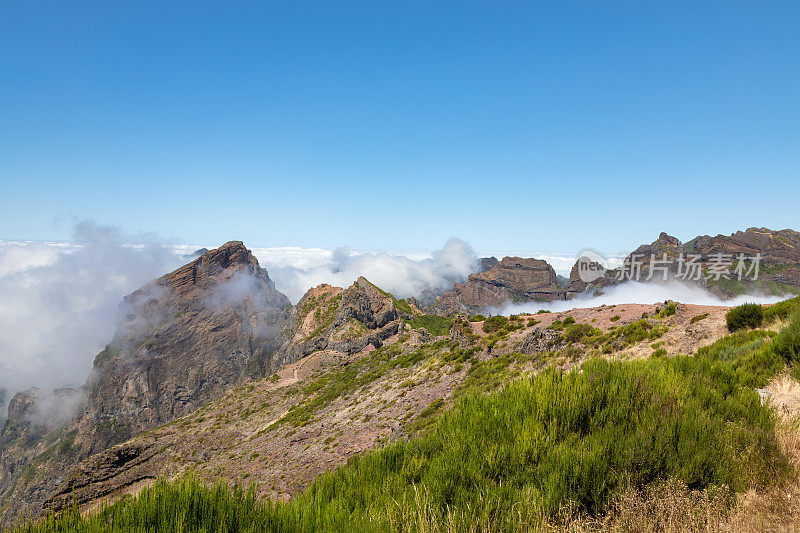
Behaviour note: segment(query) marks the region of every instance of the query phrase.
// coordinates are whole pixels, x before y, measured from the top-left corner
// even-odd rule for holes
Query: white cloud
[[[276,253],[276,249],[271,249],[273,255],[265,256],[262,250],[258,252],[276,285],[277,289],[285,293],[293,302],[297,302],[308,289],[322,283],[345,287],[349,286],[360,276],[364,276],[376,285],[400,298],[420,295],[424,290],[433,288],[450,289],[455,281],[460,281],[475,270],[477,257],[471,247],[463,241],[451,238],[442,249],[433,251],[426,257],[418,255],[414,258],[384,252],[372,253],[361,252],[355,253],[343,248],[328,251],[317,249],[289,249],[288,253]]]
[[[140,243],[135,246],[122,245],[137,239],[122,234],[117,229],[98,226],[90,222],[78,222],[74,227],[74,244],[4,242],[0,247],[0,386],[11,393],[33,386],[48,390],[56,387],[81,385],[89,373],[93,358],[113,336],[118,307],[123,296],[179,265],[182,261],[171,249],[156,243]]]
[[[735,306],[747,302],[751,302],[763,304],[775,303],[784,299],[789,296],[766,296],[762,294],[755,294],[740,296],[727,300],[720,299],[697,286],[677,281],[662,283],[650,283],[630,281],[622,284],[604,289],[604,294],[596,297],[588,295],[577,297],[572,300],[514,305],[498,310],[500,314],[506,315],[524,313],[534,313],[539,310],[564,311],[576,308],[597,307],[603,305],[634,304],[651,304],[671,300],[688,304],[728,306]]]

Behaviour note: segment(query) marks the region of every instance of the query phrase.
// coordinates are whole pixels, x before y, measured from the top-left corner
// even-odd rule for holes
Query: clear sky
[[[686,240],[699,233],[727,233],[754,225],[800,229],[800,3],[796,2],[425,2],[2,2],[0,18],[0,239],[60,240],[68,236],[63,214],[207,245],[238,238],[253,246],[347,246],[367,250],[421,250],[439,247],[450,236],[462,237],[480,251],[533,250],[573,252],[589,245],[611,253],[653,240],[662,229]]]

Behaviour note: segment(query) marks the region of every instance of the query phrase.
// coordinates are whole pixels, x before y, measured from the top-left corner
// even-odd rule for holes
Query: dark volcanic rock
[[[479,259],[479,269],[478,273],[485,272],[493,268],[499,264],[499,262],[497,258],[493,256],[489,257],[484,257]]]
[[[551,301],[566,298],[566,290],[558,285],[555,271],[546,261],[530,258],[506,257],[487,271],[470,275],[465,283],[455,283],[452,291],[442,296],[431,306],[431,310],[438,314],[468,313],[490,307],[500,307],[507,304],[531,301]]]
[[[612,274],[605,270],[603,266],[587,257],[581,257],[576,261],[571,270],[568,284],[567,297],[571,298],[581,294],[585,294],[598,295],[602,293],[602,289],[619,283],[622,281],[615,278]],[[581,277],[580,268],[587,268],[587,265],[591,267],[593,272],[597,272],[598,278],[585,280]]]
[[[88,454],[102,450],[131,436],[189,412],[247,376],[274,370],[278,362],[272,356],[284,340],[282,333],[288,322],[291,304],[286,296],[276,290],[267,273],[241,242],[235,241],[206,253],[190,263],[127,296],[122,304],[117,332],[111,343],[96,359],[94,371],[88,382],[88,402],[81,421],[81,440]]]

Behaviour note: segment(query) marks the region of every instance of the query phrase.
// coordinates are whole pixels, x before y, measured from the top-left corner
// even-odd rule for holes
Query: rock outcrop
[[[308,291],[297,305],[297,316],[294,336],[291,345],[286,348],[295,357],[301,357],[318,350],[330,349],[349,354],[358,352],[369,345],[379,348],[383,340],[399,331],[397,320],[403,313],[397,309],[396,300],[389,294],[381,290],[362,276],[347,289],[322,285]]]
[[[510,303],[519,303],[531,301],[549,301],[565,299],[567,291],[558,284],[555,271],[546,261],[532,258],[504,257],[501,261],[487,271],[470,275],[465,283],[455,283],[452,291],[441,296],[431,307],[431,311],[437,314],[470,313],[493,307],[501,307]]]
[[[581,294],[598,295],[602,294],[604,288],[620,283],[622,281],[613,276],[613,274],[605,270],[604,266],[595,260],[587,257],[580,257],[572,267],[568,281],[567,298],[572,298]]]

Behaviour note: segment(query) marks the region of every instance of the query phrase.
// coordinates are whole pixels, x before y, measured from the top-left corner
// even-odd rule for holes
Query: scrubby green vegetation
[[[483,323],[482,330],[486,333],[510,333],[524,328],[525,326],[521,318],[515,314],[508,318],[498,315],[486,318]]]
[[[437,522],[486,516],[496,530],[521,527],[566,509],[594,515],[604,512],[616,492],[629,484],[640,488],[673,477],[696,489],[726,485],[737,491],[771,482],[776,474],[789,470],[775,438],[775,418],[751,388],[756,376],[735,363],[750,356],[744,347],[756,339],[745,334],[713,346],[697,357],[684,356],[626,363],[597,360],[585,364],[582,371],[546,371],[534,377],[521,378],[490,395],[474,392],[463,396],[411,441],[394,443],[349,461],[348,465],[319,478],[307,491],[288,503],[256,502],[252,492],[222,488],[205,489],[190,480],[174,486],[164,483],[86,520],[74,514],[46,521],[26,531],[106,531],[112,523],[116,531],[269,531],[416,530],[413,524],[399,521],[422,492],[426,512]],[[745,351],[731,357],[733,345]]]
[[[693,316],[690,320],[690,324],[694,324],[710,316],[710,313],[704,313]]]
[[[795,298],[784,300],[775,304],[763,308],[764,322],[766,324],[771,324],[777,321],[787,320],[792,312],[800,308],[800,297],[795,297]]]
[[[676,312],[676,308],[677,306],[675,302],[669,302],[658,314],[658,318],[662,319],[674,315]]]
[[[307,339],[312,339],[323,333],[334,321],[341,302],[341,293],[327,299],[323,297],[319,298],[310,298],[304,303],[300,313],[301,317],[305,316],[313,309],[315,315],[315,319],[319,325],[316,329],[307,336]]]
[[[798,366],[798,356],[800,356],[800,310],[795,310],[789,318],[789,323],[774,339],[774,351],[781,356],[785,362],[794,366],[796,370]]]
[[[747,303],[730,309],[726,315],[727,326],[729,331],[734,332],[743,329],[750,329],[760,327],[763,322],[764,316],[763,309],[760,305],[752,303]]]
[[[562,338],[564,341],[573,343],[576,342],[581,342],[588,337],[595,337],[603,334],[599,329],[598,329],[584,323],[576,323],[565,326]]]
[[[408,321],[412,328],[425,328],[431,335],[438,336],[447,335],[450,331],[453,322],[453,318],[449,316],[426,315],[415,316],[412,320]]]
[[[94,366],[100,366],[111,359],[116,356],[120,353],[118,349],[109,344],[100,352],[95,356],[94,362]]]

